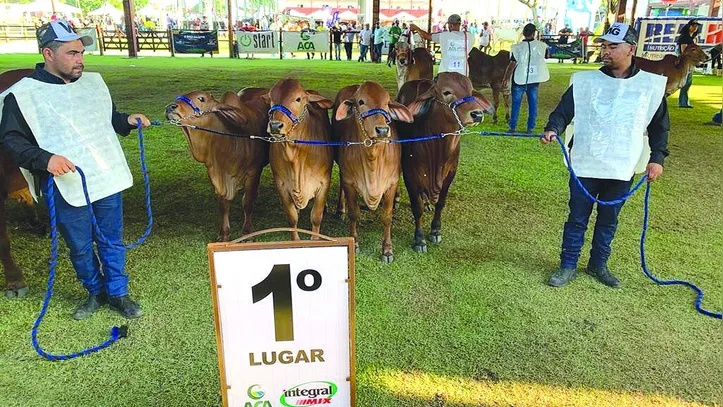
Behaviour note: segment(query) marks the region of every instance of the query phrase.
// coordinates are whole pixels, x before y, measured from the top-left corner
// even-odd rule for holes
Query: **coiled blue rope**
[[[67,354],[54,354],[46,352],[40,345],[37,338],[38,330],[47,311],[53,292],[58,253],[57,218],[54,197],[55,186],[53,176],[50,175],[48,181],[48,192],[47,201],[49,209],[51,241],[51,253],[49,265],[49,275],[46,293],[42,307],[31,331],[31,340],[33,348],[42,357],[50,361],[67,360],[97,352],[108,347],[128,334],[128,327],[124,325],[120,327],[114,327],[110,329],[109,339],[99,345],[84,349],[78,352]],[[145,163],[145,153],[140,118],[137,122],[141,165],[146,193],[146,206],[149,220],[146,230],[143,235],[135,243],[125,246],[128,249],[136,247],[145,241],[151,231],[153,222],[150,199],[150,191],[149,180]],[[91,216],[91,221],[95,232],[99,239],[110,246],[110,241],[101,233],[94,215],[88,194],[85,176],[80,167],[75,167],[81,177],[85,197]]]

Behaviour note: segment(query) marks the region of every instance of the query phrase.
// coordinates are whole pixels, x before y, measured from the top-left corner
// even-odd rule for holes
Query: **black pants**
[[[352,51],[353,43],[344,43],[344,45],[347,57],[347,60],[351,60],[352,58]]]
[[[714,48],[715,49],[712,49],[710,53],[712,61],[711,62],[711,67],[714,69],[723,69],[722,61],[721,56],[721,52]]]

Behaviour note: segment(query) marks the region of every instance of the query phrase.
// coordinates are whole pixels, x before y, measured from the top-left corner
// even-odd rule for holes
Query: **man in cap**
[[[395,48],[396,44],[399,40],[402,33],[402,30],[399,25],[399,21],[395,20],[389,30],[388,29],[389,41],[388,59],[387,64],[389,68],[396,63],[396,57]]]
[[[473,48],[475,37],[466,32],[460,31],[462,19],[458,14],[453,14],[448,17],[447,25],[449,31],[443,31],[431,34],[423,30],[414,24],[410,24],[410,30],[419,34],[424,40],[433,41],[440,44],[441,58],[438,73],[445,72],[457,72],[467,76],[469,71],[468,66],[467,59],[470,49]]]
[[[700,32],[701,24],[695,19],[691,19],[688,23],[681,28],[679,37],[677,38],[676,42],[678,46],[678,53],[682,54],[688,46],[697,42]],[[688,92],[692,84],[693,68],[688,72],[685,84],[680,90],[678,98],[678,107],[683,108],[692,108],[693,106],[689,104]]]
[[[635,172],[645,172],[650,182],[662,175],[664,158],[668,155],[667,142],[669,127],[668,110],[664,94],[666,78],[639,70],[634,63],[637,35],[631,27],[622,23],[615,23],[595,42],[601,42],[601,54],[603,66],[600,70],[574,73],[571,83],[555,110],[550,114],[541,143],[546,144],[558,137],[575,117],[574,136],[567,141],[573,166],[582,184],[591,195],[602,201],[616,201],[628,192]],[[594,203],[587,198],[574,180],[570,177],[569,216],[564,226],[560,268],[549,279],[548,284],[554,287],[563,287],[576,277],[576,266],[584,241],[584,236]],[[621,282],[610,272],[607,265],[622,203],[608,206],[598,205],[589,262],[586,271],[607,286],[618,287]]]
[[[54,176],[55,187],[53,194],[59,230],[70,250],[70,257],[78,278],[89,294],[72,315],[76,319],[86,319],[105,303],[129,319],[142,316],[140,305],[128,296],[128,275],[125,271],[125,249],[122,242],[123,219],[121,191],[132,185],[132,178],[122,150],[115,134],[127,135],[140,121],[143,128],[151,124],[144,115],[119,113],[112,101],[107,87],[99,73],[84,73],[84,46],[92,44],[92,37],[77,35],[67,21],[58,19],[38,28],[38,39],[44,62],[37,64],[33,75],[18,82],[0,96],[0,146],[10,155],[17,165],[33,174],[27,177],[32,191],[39,180],[42,193],[48,196],[47,182],[50,173]],[[101,231],[109,242],[101,241],[94,233],[76,165],[84,169],[92,208]],[[96,243],[97,255],[92,247]]]
[[[529,111],[526,132],[532,132],[536,124],[538,87],[540,83],[548,81],[550,77],[545,60],[545,54],[548,47],[546,43],[534,39],[537,29],[535,25],[530,23],[523,28],[523,41],[511,47],[511,59],[505,73],[502,88],[507,89],[510,77],[512,76],[512,108],[508,132],[515,132],[521,106],[523,93],[527,95]]]

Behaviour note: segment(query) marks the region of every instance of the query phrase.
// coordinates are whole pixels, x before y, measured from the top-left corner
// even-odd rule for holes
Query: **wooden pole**
[[[628,0],[618,0],[617,4],[616,15],[616,22],[625,22],[626,12],[626,1]]]
[[[429,0],[428,5],[428,18],[427,31],[430,35],[432,32],[432,12],[433,14],[432,5],[432,0]],[[431,41],[427,41],[427,48],[431,50]],[[410,37],[410,41],[411,43],[411,39]]]
[[[124,13],[126,25],[126,39],[128,42],[128,48],[129,58],[136,58],[138,55],[138,49],[136,36],[134,16],[133,5],[133,0],[123,0]]]
[[[227,27],[228,31],[229,51],[229,57],[232,58],[234,57],[233,48],[234,38],[234,34],[232,20],[232,0],[227,0],[227,14],[228,23]]]
[[[714,17],[718,17],[720,10],[721,4],[721,0],[711,0],[709,10],[709,16]]]
[[[51,0],[51,6],[53,15],[54,14],[56,13],[55,2],[54,0]]]

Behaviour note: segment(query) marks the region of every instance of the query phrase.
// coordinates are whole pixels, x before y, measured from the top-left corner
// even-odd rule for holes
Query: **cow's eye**
[[[297,102],[301,102],[301,98],[299,97],[294,100]]]
[[[359,100],[358,103],[361,107],[363,105],[366,103],[362,100]]]
[[[451,91],[444,91],[443,94],[444,96],[448,96],[451,95]]]
[[[202,96],[201,96],[197,99],[201,102],[205,102],[205,98]]]

